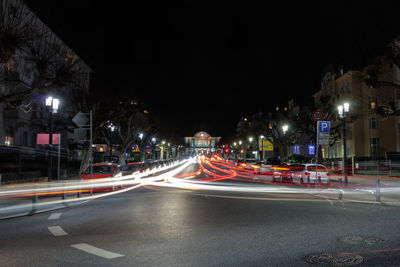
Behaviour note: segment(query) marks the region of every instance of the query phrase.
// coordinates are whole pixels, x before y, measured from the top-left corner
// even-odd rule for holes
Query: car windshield
[[[308,167],[307,165],[307,170],[310,171],[324,172],[328,172],[328,169],[327,171],[326,167],[318,165],[309,165]]]
[[[94,165],[93,168],[93,174],[111,174],[111,165]],[[84,174],[90,174],[91,172],[91,167],[89,166],[86,170]]]

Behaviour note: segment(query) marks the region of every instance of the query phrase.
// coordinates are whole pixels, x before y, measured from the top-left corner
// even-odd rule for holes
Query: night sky
[[[176,4],[153,1],[63,1],[27,0],[26,2],[45,23],[88,63],[95,72],[93,90],[106,91],[124,98],[135,98],[144,101],[154,115],[159,117],[163,125],[176,132],[177,136],[191,136],[199,130],[204,130],[215,136],[234,136],[237,121],[242,117],[260,111],[268,111],[278,105],[282,105],[292,98],[302,101],[318,90],[323,69],[329,64],[344,65],[345,70],[363,66],[400,32],[399,21],[395,22],[400,13],[395,1],[380,1],[375,4],[364,1],[316,1],[292,3],[281,0],[279,4],[264,0],[265,5],[256,6],[247,2],[193,1],[176,2]]]

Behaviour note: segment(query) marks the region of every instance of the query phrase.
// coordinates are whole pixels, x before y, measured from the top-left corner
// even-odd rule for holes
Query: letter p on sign
[[[324,133],[329,133],[330,131],[330,121],[320,121],[319,124],[319,132]]]

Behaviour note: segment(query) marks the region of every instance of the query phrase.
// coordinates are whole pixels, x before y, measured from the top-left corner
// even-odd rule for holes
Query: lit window
[[[376,110],[376,104],[377,106],[376,101],[377,103],[376,99],[370,99],[370,109],[374,110],[375,108]]]
[[[309,156],[310,155],[315,155],[315,146],[313,145],[308,145]]]
[[[296,154],[300,154],[299,145],[294,145],[294,153]]]

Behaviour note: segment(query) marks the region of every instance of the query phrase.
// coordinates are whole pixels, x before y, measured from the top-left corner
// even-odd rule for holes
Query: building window
[[[371,157],[375,157],[379,156],[379,138],[370,138],[370,153]]]
[[[370,108],[371,110],[375,110],[377,106],[377,99],[375,98],[371,98],[369,102],[370,104]]]
[[[308,145],[309,156],[310,155],[315,155],[315,145]]]
[[[370,117],[370,129],[377,129],[378,127],[378,121],[376,117],[372,117],[371,119]]]
[[[14,138],[10,136],[5,136],[5,145],[8,146],[13,146],[13,144]]]
[[[299,145],[294,145],[294,153],[296,154],[300,154]]]

